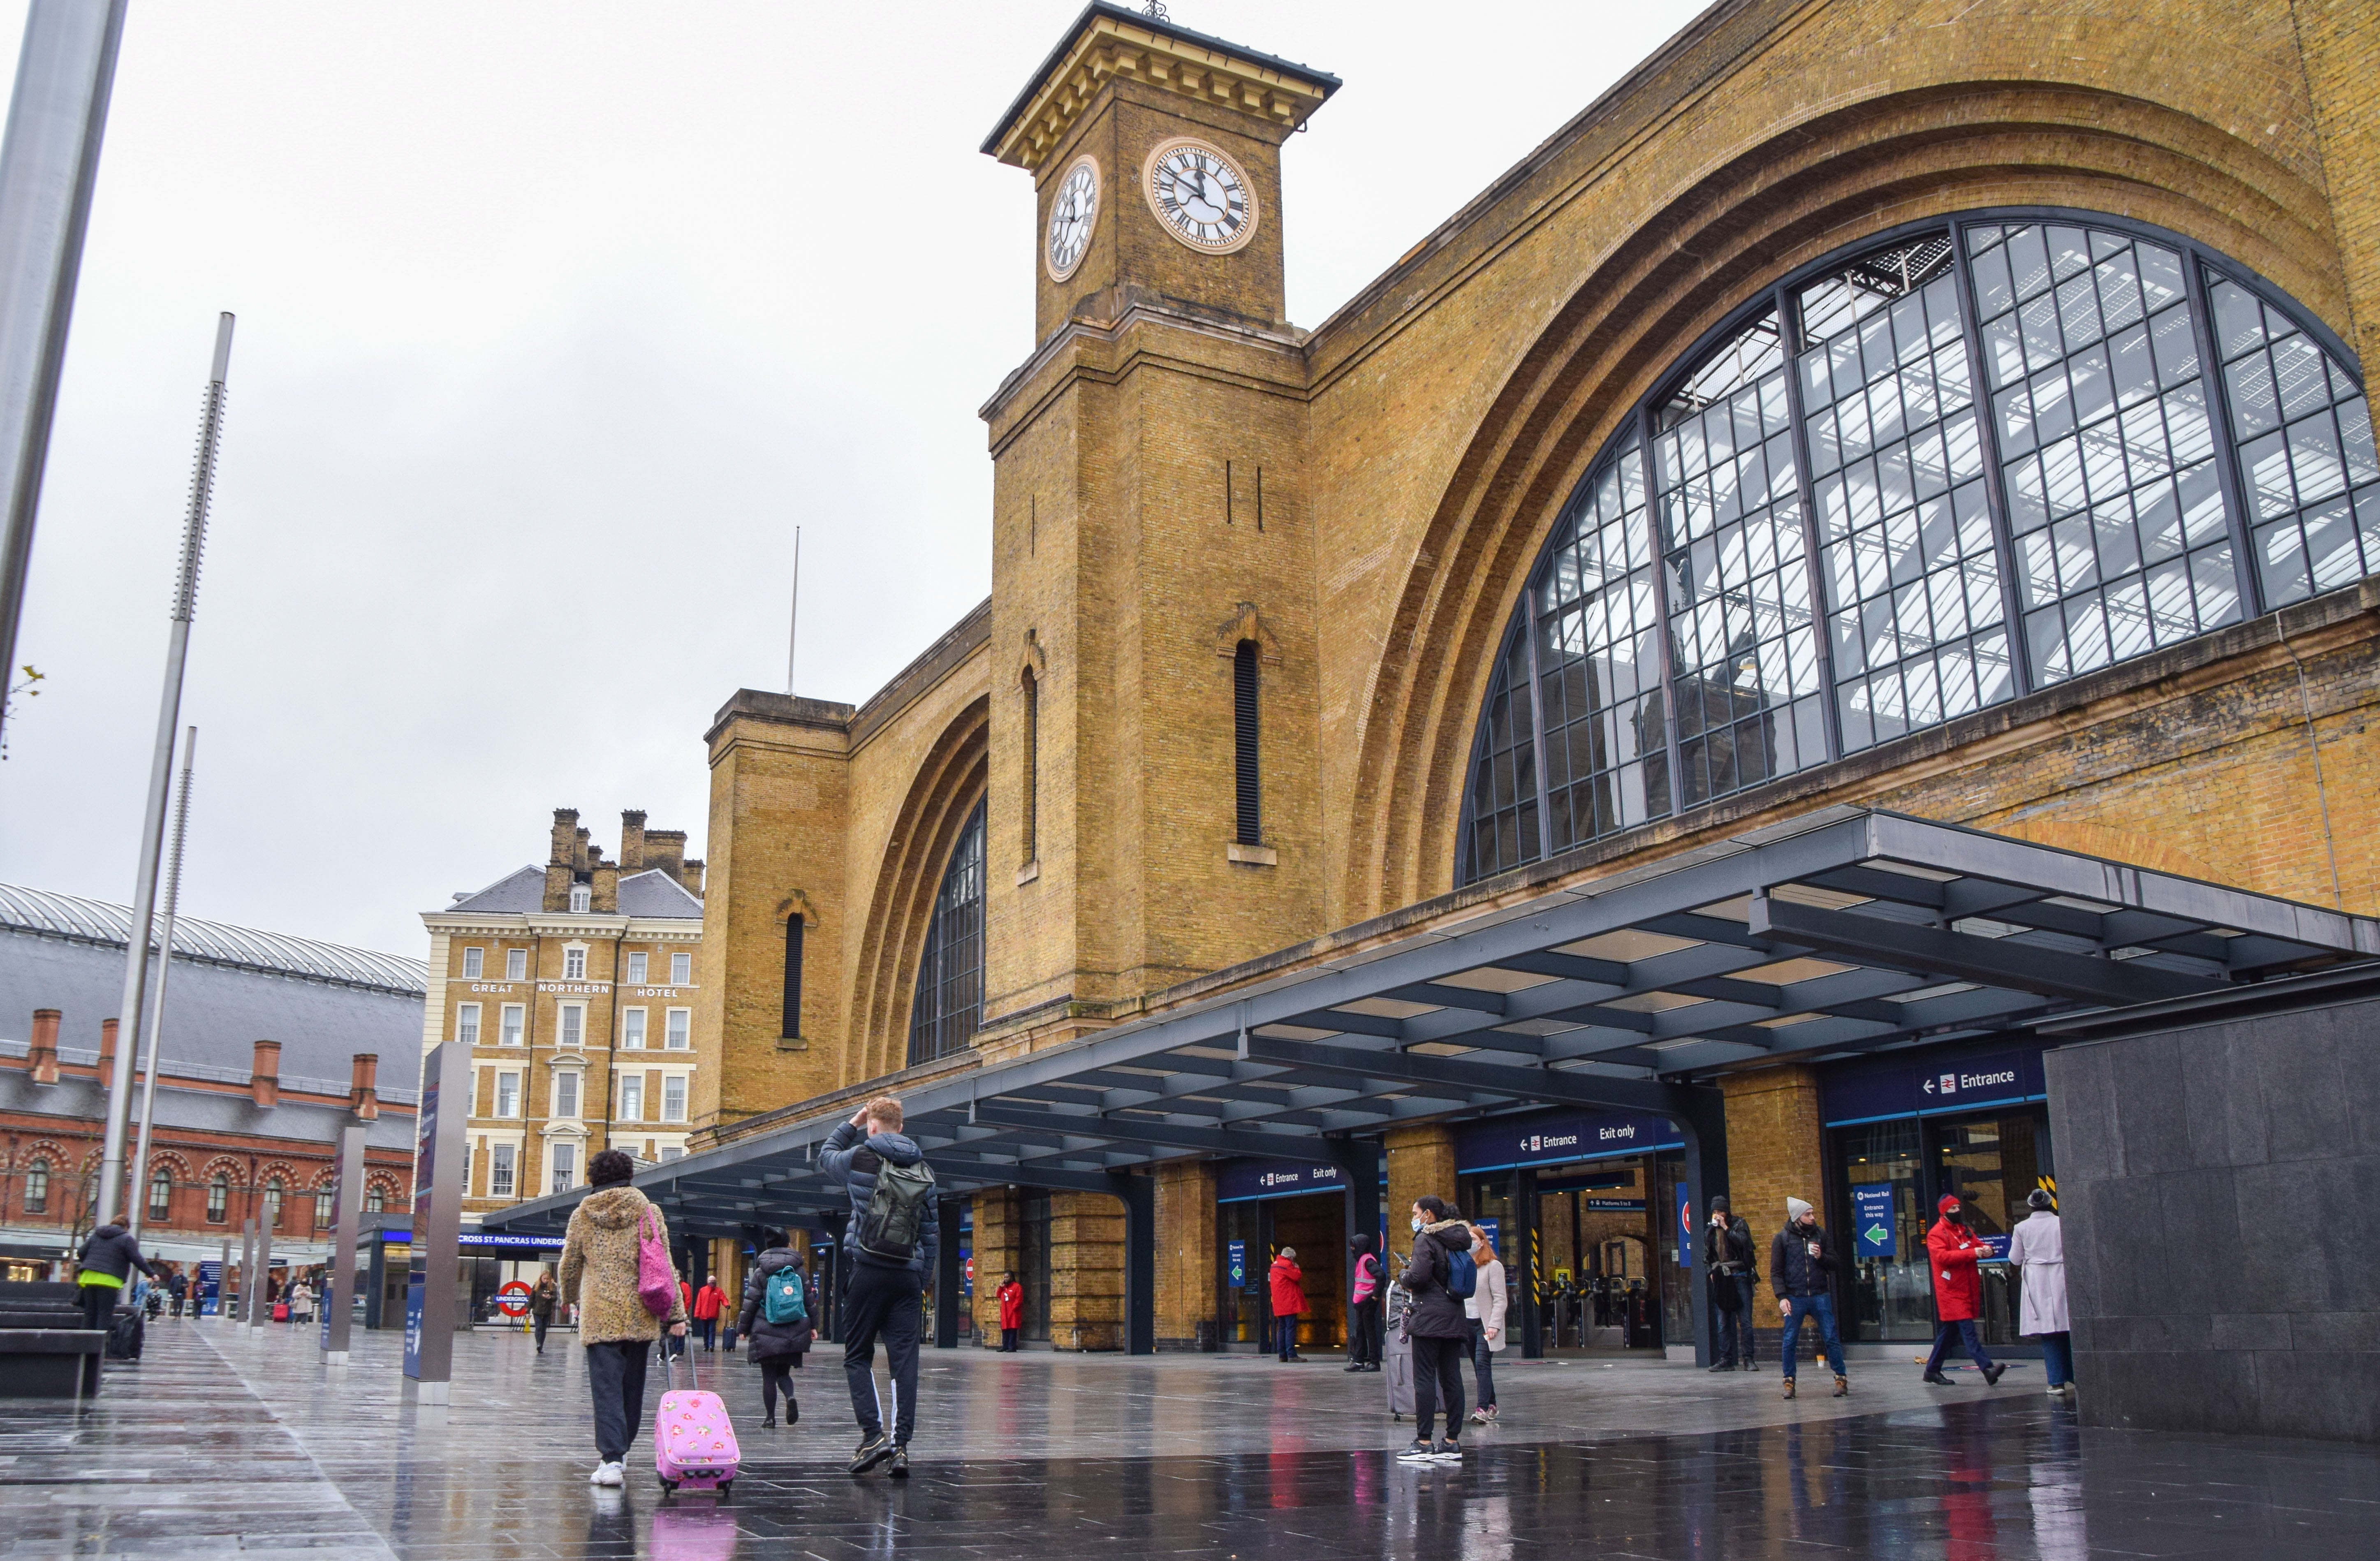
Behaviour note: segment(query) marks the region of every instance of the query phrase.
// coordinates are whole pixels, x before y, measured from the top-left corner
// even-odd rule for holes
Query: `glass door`
[[[1838,1129],[1837,1151],[1850,1189],[1848,1205],[1835,1212],[1831,1223],[1852,1263],[1844,1337],[1866,1342],[1930,1340],[1935,1327],[1929,1269],[1924,1250],[1930,1206],[1923,1183],[1921,1125],[1914,1117]]]

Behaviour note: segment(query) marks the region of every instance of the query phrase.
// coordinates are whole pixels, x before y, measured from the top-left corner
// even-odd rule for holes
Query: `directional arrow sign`
[[[1867,1242],[1872,1246],[1879,1249],[1887,1246],[1889,1241],[1890,1232],[1887,1226],[1877,1224],[1868,1227],[1863,1234]]]

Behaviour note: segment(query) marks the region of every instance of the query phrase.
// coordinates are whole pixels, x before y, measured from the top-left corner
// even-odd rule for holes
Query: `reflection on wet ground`
[[[110,1367],[104,1396],[88,1407],[0,1398],[0,1556],[140,1555],[188,1557],[298,1549],[323,1557],[936,1557],[1211,1555],[1221,1561],[1380,1556],[1786,1557],[1836,1553],[1968,1561],[2250,1554],[2264,1561],[2370,1554],[2380,1508],[2380,1451],[2313,1444],[2225,1441],[2078,1430],[2072,1412],[2034,1391],[1923,1388],[1911,1367],[1857,1365],[1853,1397],[1779,1400],[1774,1373],[1717,1377],[1650,1361],[1500,1366],[1502,1424],[1472,1430],[1462,1466],[1400,1466],[1392,1454],[1411,1434],[1382,1413],[1380,1378],[1244,1359],[927,1353],[914,1478],[849,1480],[839,1462],[856,1438],[839,1370],[806,1369],[798,1426],[760,1430],[755,1372],[732,1357],[705,1384],[728,1395],[747,1462],[731,1498],[660,1499],[643,1436],[625,1491],[592,1489],[584,1377],[577,1348],[558,1334],[540,1359],[519,1335],[458,1337],[454,1405],[422,1409],[403,1389],[394,1335],[358,1335],[354,1366],[324,1368],[308,1334],[167,1320],[152,1326],[145,1361]]]

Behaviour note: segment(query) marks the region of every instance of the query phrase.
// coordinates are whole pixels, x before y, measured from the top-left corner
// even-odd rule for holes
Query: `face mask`
[[[1421,1216],[1416,1215],[1410,1220],[1410,1230],[1416,1235],[1424,1229],[1425,1222]]]

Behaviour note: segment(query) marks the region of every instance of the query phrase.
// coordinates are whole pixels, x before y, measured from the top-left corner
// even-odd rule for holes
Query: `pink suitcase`
[[[729,1494],[740,1465],[740,1451],[725,1406],[718,1395],[699,1390],[691,1360],[686,1360],[693,1387],[684,1392],[674,1389],[674,1371],[678,1357],[668,1353],[664,1338],[664,1359],[672,1387],[661,1398],[655,1429],[657,1471],[664,1490],[674,1494],[681,1486]]]

